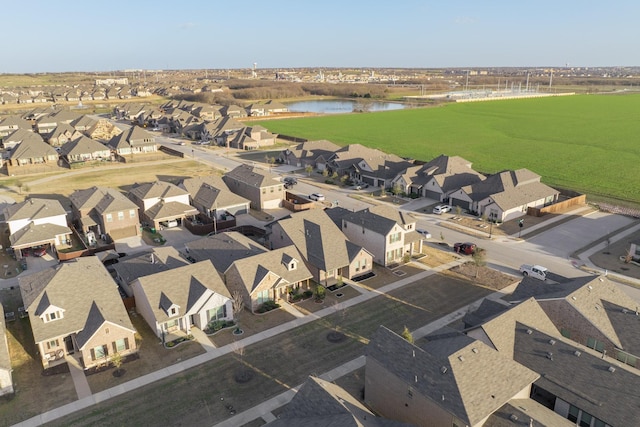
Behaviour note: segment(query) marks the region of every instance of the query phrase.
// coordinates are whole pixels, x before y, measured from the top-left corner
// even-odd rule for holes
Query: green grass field
[[[265,121],[259,123],[273,132],[311,139],[328,139],[340,145],[358,143],[402,156],[427,161],[441,154],[460,156],[472,162],[475,169],[484,173],[492,173],[507,169],[527,168],[541,175],[544,183],[593,195],[640,204],[640,113],[640,94],[611,96],[603,95],[582,95],[548,98],[497,101],[462,104],[450,104],[436,108]]]

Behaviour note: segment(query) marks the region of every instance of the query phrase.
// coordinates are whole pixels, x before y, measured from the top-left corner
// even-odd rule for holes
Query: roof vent
[[[628,312],[628,310],[624,308],[621,309],[621,310],[623,314],[627,314]]]
[[[530,329],[527,329],[526,332],[529,336],[530,335],[534,332]]]
[[[473,349],[472,347],[472,352],[477,354],[478,353],[478,349],[474,347]]]
[[[459,361],[463,362],[464,361],[464,357],[461,355],[459,356],[458,357]]]
[[[581,352],[579,350],[575,350],[573,354],[577,357],[580,357],[581,356]]]
[[[588,289],[591,290],[594,288],[590,285],[588,285]]]
[[[443,393],[441,397],[442,401],[446,400],[445,399],[445,397]]]
[[[551,352],[547,352],[546,357],[547,358],[550,360],[553,360],[553,353]]]
[[[614,373],[616,369],[616,368],[612,366],[611,365],[608,369],[609,372]]]
[[[417,383],[418,381],[418,377],[416,374],[414,377],[414,382]]]
[[[599,305],[596,304],[595,307],[596,310],[599,310],[600,309]]]
[[[555,340],[551,339],[548,341],[550,345],[554,345],[556,342]]]
[[[412,350],[412,355],[415,359],[415,350]]]
[[[440,370],[441,373],[444,374],[446,373],[448,369],[447,368],[446,366],[442,366]]]
[[[572,298],[574,301],[578,299],[574,296],[572,296]]]
[[[511,421],[516,422],[518,419],[517,415],[513,414],[511,415],[509,416],[511,417],[509,417]]]

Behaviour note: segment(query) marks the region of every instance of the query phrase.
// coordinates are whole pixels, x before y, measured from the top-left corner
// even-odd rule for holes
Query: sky
[[[640,15],[640,2],[636,0],[593,1],[589,0],[522,1],[504,0],[399,0],[391,1],[369,0],[246,0],[242,1],[216,0],[113,0],[107,1],[85,0],[3,0],[0,4],[2,23],[0,42],[0,73],[25,73],[79,71],[111,71],[127,69],[226,69],[251,68],[255,62],[258,68],[341,67],[368,68],[530,67],[535,66],[563,67],[640,66],[640,33],[637,20]]]

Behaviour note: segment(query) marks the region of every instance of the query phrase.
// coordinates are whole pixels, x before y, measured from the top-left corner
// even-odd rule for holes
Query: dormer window
[[[295,270],[296,268],[296,264],[293,260],[289,265],[289,271]]]
[[[176,307],[172,307],[170,310],[170,315],[172,316],[177,315],[178,312]]]

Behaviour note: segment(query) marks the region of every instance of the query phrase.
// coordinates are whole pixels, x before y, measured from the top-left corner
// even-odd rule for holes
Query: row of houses
[[[466,314],[462,329],[442,328],[413,343],[382,325],[374,334],[365,350],[364,404],[338,386],[311,376],[276,421],[268,425],[312,425],[329,416],[345,425],[508,427],[515,426],[573,426],[604,427],[637,425],[637,399],[633,392],[640,384],[637,358],[640,351],[637,338],[637,303],[604,276],[577,278],[562,284],[542,283],[525,277],[506,302],[486,300],[475,310]]]
[[[495,221],[505,221],[526,215],[528,208],[539,208],[550,205],[558,201],[560,192],[542,183],[541,177],[528,169],[508,170],[486,176],[474,170],[470,162],[458,156],[450,156],[442,155],[422,164],[357,144],[341,147],[329,141],[319,140],[300,143],[296,147],[283,150],[277,159],[280,163],[303,167],[309,167],[342,177],[346,175],[353,182],[403,193],[411,197],[424,197],[455,206]]]
[[[134,97],[144,97],[152,95],[150,90],[142,86],[116,85],[108,85],[110,86],[98,85],[93,86],[87,85],[75,87],[57,87],[50,90],[32,88],[28,90],[5,90],[0,93],[0,104],[8,105],[15,104],[33,104],[88,101],[99,100],[117,100],[130,99]]]

